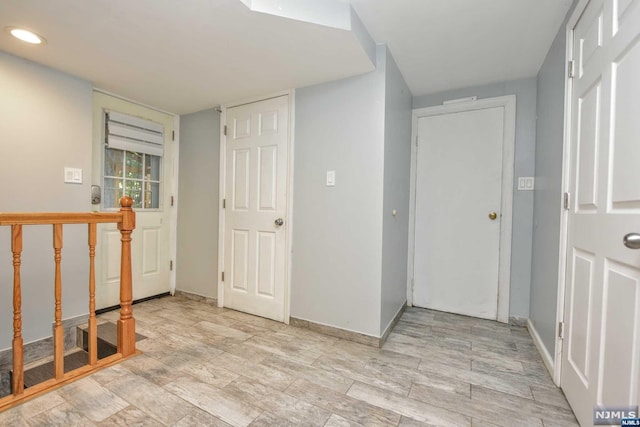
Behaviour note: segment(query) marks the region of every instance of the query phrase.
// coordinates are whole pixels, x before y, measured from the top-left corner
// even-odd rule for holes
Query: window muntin
[[[104,191],[103,206],[106,209],[119,208],[119,200],[125,194],[133,198],[133,208],[138,209],[160,209],[160,199],[162,158],[159,156],[107,147],[105,148],[104,163],[104,178],[103,187]]]

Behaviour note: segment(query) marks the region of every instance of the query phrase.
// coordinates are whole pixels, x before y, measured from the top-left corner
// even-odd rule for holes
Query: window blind
[[[105,111],[106,131],[106,135],[105,142],[107,147],[158,156],[163,156],[164,131],[164,127],[160,124],[133,116],[112,111]]]

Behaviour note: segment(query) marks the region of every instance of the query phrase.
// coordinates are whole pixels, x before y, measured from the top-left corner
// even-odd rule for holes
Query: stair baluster
[[[58,380],[62,379],[64,372],[64,331],[62,325],[62,310],[61,306],[62,300],[61,258],[62,242],[63,238],[62,233],[62,224],[53,224],[53,243],[54,251],[55,273],[54,293],[55,299],[55,313],[54,336],[54,355],[55,377]]]
[[[20,273],[22,246],[22,225],[12,225],[11,229],[12,239],[13,269],[14,269],[13,292],[13,327],[14,335],[12,344],[13,348],[13,368],[12,391],[14,395],[21,395],[24,391],[24,366],[22,329],[21,296],[21,277]]]
[[[97,238],[97,224],[91,222],[88,226],[88,233],[89,255],[90,262],[89,279],[89,309],[88,332],[88,360],[90,365],[93,366],[97,364],[97,323],[95,311],[95,258]]]
[[[133,200],[125,195],[120,201],[121,208],[119,212],[105,213],[0,213],[0,226],[11,226],[11,246],[14,276],[13,285],[13,358],[12,395],[0,398],[0,412],[68,382],[81,378],[97,370],[114,364],[137,353],[135,345],[135,321],[132,308],[131,236],[135,226],[135,213],[132,208]],[[22,231],[24,225],[41,225],[48,224],[53,226],[53,242],[55,269],[54,294],[55,298],[54,333],[54,378],[45,381],[25,389],[24,378],[24,346],[22,332],[21,258],[23,248]],[[89,268],[88,364],[69,372],[64,373],[64,330],[62,324],[62,280],[61,269],[63,238],[63,224],[88,224]],[[98,223],[116,223],[121,235],[121,262],[120,295],[121,308],[118,322],[117,353],[98,360],[98,342],[97,321],[95,311],[96,304],[95,261]]]

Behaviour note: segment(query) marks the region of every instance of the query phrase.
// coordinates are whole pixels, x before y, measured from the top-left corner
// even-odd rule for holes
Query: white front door
[[[471,103],[468,108],[452,112],[440,109],[430,109],[430,114],[417,119],[417,146],[415,216],[414,287],[413,305],[437,310],[497,320],[500,271],[501,228],[509,226],[510,212],[503,212],[503,150],[505,143],[505,125],[508,120],[503,105],[480,107]]]
[[[640,229],[640,0],[591,0],[574,28],[574,58],[576,62],[576,73],[572,81],[571,109],[570,190],[572,197],[568,219],[567,268],[565,299],[565,337],[563,341],[561,385],[581,425],[592,425],[593,409],[597,406],[621,407],[640,404],[640,251],[625,247],[622,236]]]
[[[93,137],[93,165],[92,184],[102,186],[102,203],[92,205],[94,210],[118,211],[120,197],[127,195],[134,199],[133,207],[136,214],[136,228],[132,234],[132,276],[134,300],[166,293],[170,290],[170,239],[171,193],[174,177],[173,150],[173,116],[163,113],[98,92],[94,92]],[[98,242],[96,250],[96,308],[112,307],[120,304],[119,296],[121,236],[115,224],[106,224],[98,226]],[[107,131],[107,112],[111,118],[110,132]],[[109,142],[109,132],[128,136],[113,136]]]
[[[287,189],[289,141],[289,100],[288,95],[226,109],[227,136],[226,141],[226,156],[224,240],[224,306],[279,321],[285,321],[285,288],[287,256],[286,250],[287,208]]]

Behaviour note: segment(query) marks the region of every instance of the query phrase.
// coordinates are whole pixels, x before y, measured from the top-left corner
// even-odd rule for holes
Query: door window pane
[[[129,196],[133,199],[133,208],[142,208],[142,181],[132,180],[125,180],[125,194]]]
[[[157,183],[148,182],[144,184],[147,186],[145,190],[145,195],[144,208],[158,208],[159,204],[159,188],[161,184]]]
[[[104,165],[105,176],[118,177],[123,177],[123,151],[121,150],[106,148],[105,153],[105,167]]]
[[[133,208],[140,209],[160,209],[161,167],[162,157],[112,148],[105,148],[104,180],[103,185],[104,191],[103,207],[107,209],[119,208],[119,200],[124,195],[130,196],[133,200]]]
[[[105,177],[104,182],[104,198],[103,203],[105,207],[119,207],[119,201],[123,194],[123,180],[120,179],[108,178]]]
[[[145,157],[145,179],[153,181],[160,181],[160,156],[148,155],[148,153]]]
[[[133,179],[142,179],[143,163],[143,157],[144,155],[140,153],[130,152],[126,151],[126,171],[127,173],[126,178]]]

